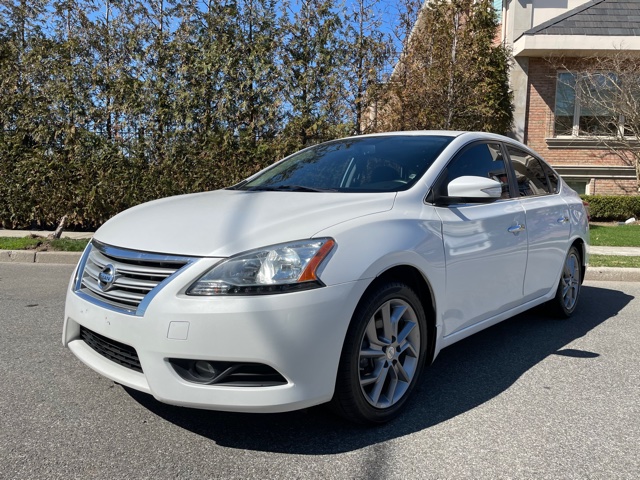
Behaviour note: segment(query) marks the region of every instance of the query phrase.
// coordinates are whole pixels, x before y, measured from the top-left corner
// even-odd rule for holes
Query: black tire
[[[551,300],[549,304],[554,315],[560,318],[569,318],[573,313],[577,307],[581,289],[582,277],[582,266],[580,254],[574,245],[569,250],[565,258],[559,283],[557,288],[555,297]]]
[[[399,282],[385,282],[374,287],[365,293],[354,314],[346,336],[339,365],[334,396],[330,404],[335,412],[354,422],[368,424],[381,424],[394,418],[401,412],[418,380],[424,367],[427,348],[427,322],[423,307],[416,293],[408,286]]]

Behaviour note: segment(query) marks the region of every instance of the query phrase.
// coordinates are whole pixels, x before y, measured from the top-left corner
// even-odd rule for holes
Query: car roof
[[[457,139],[456,143],[462,142],[464,143],[476,140],[492,140],[501,142],[522,148],[539,157],[541,156],[525,144],[515,139],[502,135],[493,133],[476,131],[431,130],[413,130],[411,131],[396,131],[367,134],[349,137],[347,138],[363,138],[372,137],[395,136],[441,136],[455,138]]]
[[[358,138],[378,137],[387,136],[440,136],[456,138],[457,137],[463,137],[467,140],[480,139],[492,139],[498,141],[506,141],[515,144],[521,144],[517,140],[498,134],[486,132],[472,131],[444,130],[412,130],[408,131],[396,131],[375,133],[346,137],[347,139]],[[338,140],[343,140],[346,138],[342,138]]]

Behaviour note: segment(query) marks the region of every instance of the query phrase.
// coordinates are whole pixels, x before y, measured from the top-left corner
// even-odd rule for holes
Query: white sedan
[[[582,200],[544,161],[527,147],[506,137],[483,133],[428,131],[368,135],[332,141],[301,150],[229,189],[167,198],[140,205],[120,213],[97,231],[72,277],[66,300],[63,342],[83,363],[118,383],[151,394],[161,402],[198,408],[248,412],[281,412],[329,402],[337,412],[356,422],[373,423],[388,421],[402,410],[424,367],[430,365],[442,348],[545,301],[562,317],[575,312],[588,258],[588,219]]]

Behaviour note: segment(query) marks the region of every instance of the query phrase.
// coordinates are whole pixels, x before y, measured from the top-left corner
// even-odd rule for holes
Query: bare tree
[[[346,28],[344,34],[345,49],[346,55],[345,62],[345,102],[348,107],[355,134],[368,133],[371,129],[367,117],[367,106],[375,103],[378,97],[382,77],[391,55],[391,38],[389,34],[381,31],[382,21],[379,14],[380,0],[353,0],[346,18]]]

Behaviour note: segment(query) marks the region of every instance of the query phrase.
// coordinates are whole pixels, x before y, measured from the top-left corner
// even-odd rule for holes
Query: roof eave
[[[640,54],[640,37],[622,36],[572,35],[532,35],[524,34],[513,45],[513,57],[548,57],[553,56],[576,57],[586,57],[610,55],[619,51],[628,54],[632,52]]]

